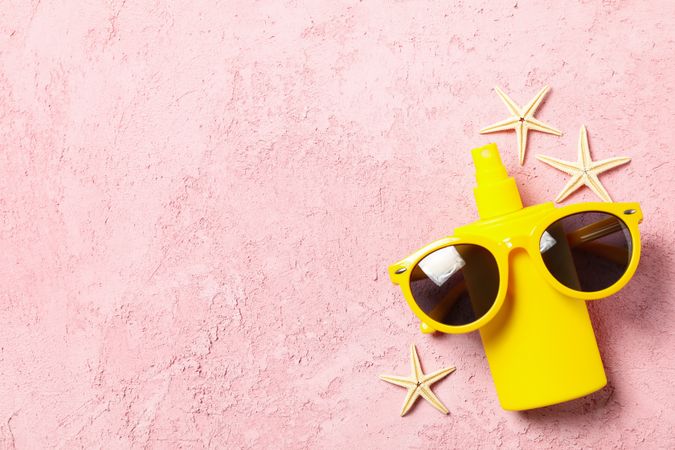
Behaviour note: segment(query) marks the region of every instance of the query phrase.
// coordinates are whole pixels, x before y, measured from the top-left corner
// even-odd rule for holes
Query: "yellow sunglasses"
[[[484,220],[455,229],[455,235],[435,241],[389,267],[389,274],[393,283],[399,285],[412,311],[421,319],[423,332],[466,333],[477,329],[489,322],[502,307],[509,288],[509,257],[513,251],[525,251],[533,262],[518,276],[533,277],[540,276],[563,295],[584,300],[599,299],[613,294],[625,286],[636,270],[640,255],[640,236],[638,226],[643,218],[639,203],[583,203],[556,208],[550,203],[530,207],[527,214],[496,220]]]

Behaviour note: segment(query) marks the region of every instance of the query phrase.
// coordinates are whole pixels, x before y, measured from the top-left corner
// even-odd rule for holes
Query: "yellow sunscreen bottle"
[[[455,236],[485,236],[504,243],[513,250],[508,253],[508,288],[504,302],[496,315],[479,330],[501,406],[509,410],[524,410],[558,403],[580,397],[602,388],[606,383],[606,377],[586,305],[583,299],[567,296],[542,277],[530,254],[525,250],[528,233],[555,207],[551,202],[524,208],[514,179],[508,175],[494,144],[472,150],[472,156],[475,164],[477,185],[474,190],[480,221],[455,229]],[[559,255],[559,264],[568,265],[573,270],[572,258],[568,253]]]
[[[643,216],[638,202],[605,203],[593,202],[556,207],[550,202],[524,208],[515,181],[508,175],[495,145],[491,144],[472,150],[477,182],[474,193],[479,215],[479,221],[454,229],[454,233],[431,243],[389,266],[389,275],[392,282],[400,287],[408,305],[421,321],[421,332],[465,333],[479,330],[501,405],[507,410],[525,410],[572,400],[602,388],[607,382],[585,301],[609,297],[625,286],[635,272],[640,257],[640,235],[638,226]]]

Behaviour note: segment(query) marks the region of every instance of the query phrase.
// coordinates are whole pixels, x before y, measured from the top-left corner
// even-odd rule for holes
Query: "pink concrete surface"
[[[675,336],[674,86],[673,1],[536,2],[532,1],[380,2],[149,2],[113,1],[61,2],[44,0],[4,2],[0,10],[0,444],[4,448],[643,448],[675,448]],[[609,380],[607,388],[578,401],[524,413],[505,412],[498,404],[478,334],[426,337],[386,273],[386,265],[476,217],[472,196],[473,172],[468,149],[495,140],[528,205],[554,199],[567,177],[535,160],[536,152],[574,160],[579,125],[587,124],[593,157],[630,156],[633,163],[601,177],[614,200],[640,200],[645,213],[643,259],[634,279],[620,294],[589,305]],[[561,138],[532,132],[524,168],[518,167],[514,133],[479,136],[478,129],[506,116],[507,111],[491,89],[497,84],[522,104],[547,83],[553,88],[537,117],[565,131]],[[405,391],[378,380],[378,373],[408,373],[408,347],[415,342],[426,371],[454,364],[458,370],[434,387],[451,412],[446,417],[421,400],[405,419],[398,416]],[[596,200],[586,188],[565,203]]]

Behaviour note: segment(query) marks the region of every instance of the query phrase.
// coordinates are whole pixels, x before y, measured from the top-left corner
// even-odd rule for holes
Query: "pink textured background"
[[[673,1],[533,2],[346,2],[192,2],[87,1],[65,7],[59,1],[3,2],[0,14],[0,444],[5,447],[204,448],[477,447],[674,448],[675,240],[673,124],[675,120]],[[422,337],[415,319],[386,275],[386,265],[476,217],[471,194],[473,175],[468,149],[492,141],[497,142],[527,204],[548,201],[561,189],[567,177],[535,160],[535,152],[573,160],[580,124],[587,124],[594,158],[629,155],[634,162],[601,178],[615,200],[642,201],[644,258],[633,281],[619,295],[589,305],[610,382],[606,389],[575,402],[524,413],[505,412],[499,407],[478,335]],[[532,132],[525,167],[517,167],[513,133],[480,136],[477,129],[507,116],[492,88],[497,83],[522,104],[548,83],[553,90],[537,116],[566,132],[561,138]],[[421,401],[406,418],[397,417],[405,391],[377,380],[377,373],[407,373],[409,344],[415,341],[427,371],[454,363],[459,369],[434,389],[452,412],[445,417]],[[589,190],[573,195],[570,202],[596,199]]]

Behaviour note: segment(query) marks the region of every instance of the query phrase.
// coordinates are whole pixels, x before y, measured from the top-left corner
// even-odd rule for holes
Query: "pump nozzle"
[[[514,179],[509,176],[501,160],[496,144],[492,143],[472,150],[472,155],[476,169],[476,177],[477,185],[474,189],[474,194],[480,218],[484,220],[521,209],[523,205]]]

